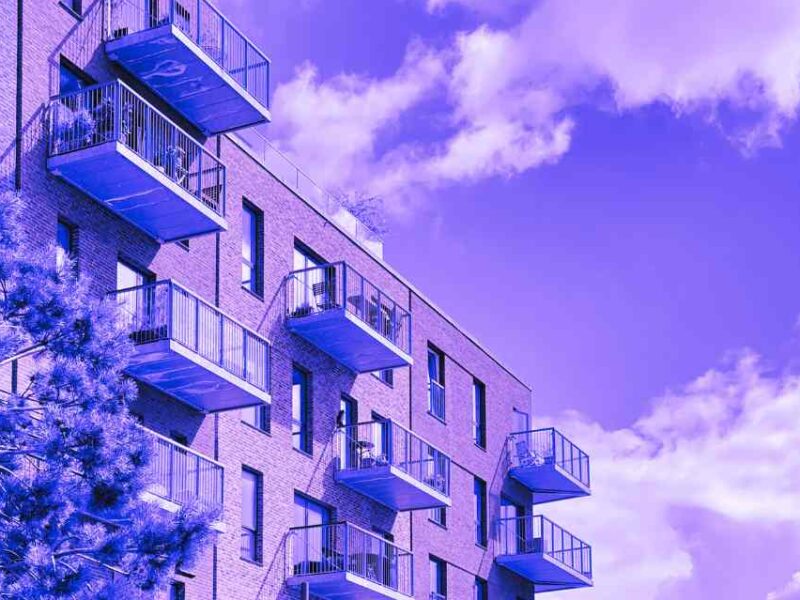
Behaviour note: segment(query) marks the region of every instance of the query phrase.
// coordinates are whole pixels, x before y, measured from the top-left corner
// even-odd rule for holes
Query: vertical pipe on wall
[[[23,0],[17,0],[17,37],[16,60],[16,103],[15,126],[15,165],[14,188],[17,193],[21,192],[22,184],[22,131],[23,109],[22,103],[23,93]]]

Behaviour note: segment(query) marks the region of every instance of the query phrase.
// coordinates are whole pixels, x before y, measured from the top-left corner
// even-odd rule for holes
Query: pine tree
[[[15,393],[5,392],[0,399],[0,600],[137,598],[151,595],[165,585],[177,566],[189,566],[213,535],[209,527],[215,515],[199,505],[184,505],[175,515],[141,499],[148,486],[148,465],[152,455],[150,439],[127,409],[138,393],[134,384],[121,374],[133,349],[111,302],[90,298],[85,281],[78,281],[70,264],[57,268],[53,249],[36,251],[26,247],[19,230],[20,199],[7,194],[0,199],[0,364],[27,352],[34,365],[31,376],[21,380]],[[125,575],[111,580],[99,565],[111,565]]]

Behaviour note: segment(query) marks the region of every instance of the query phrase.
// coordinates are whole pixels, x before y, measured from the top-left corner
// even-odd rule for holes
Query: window
[[[185,588],[185,584],[182,582],[172,582],[170,586],[169,593],[169,600],[186,600]]]
[[[336,301],[335,267],[323,268],[317,268],[325,264],[326,261],[300,242],[296,240],[293,252],[293,268],[294,274],[291,283],[293,290],[293,307],[298,316],[304,316],[311,313],[321,311],[334,306]]]
[[[474,507],[476,544],[486,548],[487,544],[487,533],[488,529],[487,524],[487,503],[486,482],[476,476],[474,479]]]
[[[445,528],[447,527],[447,516],[446,507],[437,507],[429,510],[429,520],[438,525]]]
[[[428,347],[428,383],[429,413],[440,420],[444,421],[446,416],[445,403],[444,354],[440,351],[430,346]]]
[[[332,522],[331,510],[326,506],[299,493],[295,493],[294,500],[294,513],[293,520],[294,526],[302,529],[295,530],[292,559],[295,573],[310,573],[319,572],[320,566],[325,561],[329,560],[341,548],[336,548],[336,528],[327,526]]]
[[[248,407],[241,409],[241,418],[243,422],[259,430],[267,433],[271,432],[271,404],[263,404],[261,405]]]
[[[65,94],[78,91],[94,84],[94,81],[80,69],[63,57],[62,56],[59,65],[59,94]]]
[[[375,371],[371,373],[380,380],[387,385],[391,387],[393,386],[393,369],[384,369],[386,370]]]
[[[125,325],[132,327],[137,331],[160,318],[157,314],[155,303],[155,294],[153,288],[142,288],[142,286],[152,283],[155,279],[151,273],[132,266],[122,261],[117,261],[117,277],[116,290],[128,290],[118,295],[118,299],[122,316]]]
[[[308,454],[312,454],[311,417],[309,390],[309,377],[307,372],[295,365],[292,376],[292,425],[293,447]]]
[[[337,419],[336,426],[345,428],[344,433],[339,436],[339,450],[340,468],[345,469],[358,468],[359,460],[359,451],[360,447],[359,443],[357,427],[357,405],[356,401],[349,397],[343,396],[340,401],[340,409]]]
[[[485,385],[476,378],[473,382],[473,438],[476,445],[484,449],[486,448],[486,392]]]
[[[243,466],[241,477],[241,494],[242,502],[241,525],[241,558],[259,563],[261,557],[261,544],[262,480],[261,475]]]
[[[505,497],[501,497],[499,529],[498,532],[503,553],[514,554],[525,552],[526,529],[525,510],[523,506],[517,504]]]
[[[74,228],[69,224],[59,219],[57,223],[56,248],[56,264],[58,269],[61,270],[69,259],[74,260],[76,255],[75,232]]]
[[[526,432],[530,431],[530,419],[528,413],[514,408],[513,412],[513,416],[514,432]]]
[[[430,556],[430,600],[445,600],[447,596],[446,589],[447,585],[446,562],[433,556]]]
[[[251,204],[245,201],[242,208],[242,287],[259,296],[263,296],[263,213]]]
[[[137,287],[151,283],[155,280],[154,275],[145,270],[135,267],[123,261],[117,261],[117,290],[122,290],[134,287]]]
[[[488,586],[487,581],[479,577],[475,577],[474,585],[474,589],[473,600],[488,600]]]

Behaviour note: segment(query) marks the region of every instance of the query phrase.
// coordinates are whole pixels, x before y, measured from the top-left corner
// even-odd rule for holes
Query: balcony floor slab
[[[107,55],[150,88],[207,135],[222,133],[271,121],[270,111],[259,102],[178,27],[168,24],[139,32],[122,35],[106,42]]]
[[[339,572],[296,576],[292,576],[287,579],[287,585],[299,585],[307,581],[312,594],[330,600],[408,600],[412,597],[349,572],[343,571]]]
[[[538,504],[587,496],[591,494],[590,488],[561,467],[551,462],[540,466],[513,467],[509,472],[510,477],[516,480],[533,492],[533,503]]]
[[[178,240],[228,229],[225,219],[123,144],[115,140],[101,144],[48,158],[48,169],[97,200],[156,239],[163,242]]]
[[[270,395],[173,340],[163,340],[146,344],[137,345],[127,370],[130,375],[202,412],[216,412],[262,405],[270,402]]]
[[[289,317],[288,326],[291,331],[304,338],[341,363],[358,373],[363,373],[413,365],[413,358],[347,310],[341,308],[328,310],[316,314],[300,317]]]
[[[396,511],[416,510],[451,506],[452,502],[449,497],[418,481],[396,466],[387,465],[367,468],[338,470],[335,475],[338,482],[363,495],[367,496]]]
[[[496,560],[498,564],[512,571],[535,584],[537,592],[552,591],[593,586],[592,580],[581,573],[567,566],[544,553],[523,553],[496,556]]]

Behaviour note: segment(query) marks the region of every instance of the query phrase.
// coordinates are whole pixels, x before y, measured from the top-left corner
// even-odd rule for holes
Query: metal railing
[[[345,262],[338,262],[308,268],[290,273],[286,279],[286,310],[289,318],[300,318],[333,310],[345,309],[408,355],[411,347],[411,314]]]
[[[300,577],[343,572],[350,573],[409,597],[413,596],[413,554],[380,537],[346,522],[290,528],[288,540],[288,550],[291,563],[291,575]]]
[[[495,555],[545,554],[564,565],[588,578],[592,578],[592,559],[591,546],[581,540],[541,515],[501,518],[496,521]]]
[[[393,466],[403,471],[422,484],[446,496],[450,496],[450,458],[444,453],[405,428],[390,420],[366,422],[337,428],[335,450],[337,458],[337,470],[364,470],[384,466]]]
[[[173,340],[261,390],[269,392],[270,388],[270,344],[266,340],[171,280],[165,280],[145,285],[111,292],[118,302],[123,325],[128,328],[134,344],[145,344],[163,340]]]
[[[591,486],[589,456],[554,428],[543,429],[513,433],[508,436],[507,449],[510,467],[536,467],[548,464],[556,464],[586,486]]]
[[[152,458],[148,466],[153,482],[149,490],[152,494],[176,503],[197,502],[210,509],[221,510],[223,502],[223,466],[215,461],[176,442],[149,430],[145,430],[152,438],[154,450]]]
[[[379,257],[383,257],[383,245],[380,235],[345,208],[340,200],[317,183],[274,145],[256,128],[247,128],[228,135],[229,137],[281,182],[303,199],[340,227],[350,236],[365,247],[369,251]]]
[[[269,107],[270,60],[215,7],[207,0],[108,0],[110,7],[110,20],[109,39],[119,39],[127,35],[167,25],[175,26],[194,43],[242,88],[264,107]]]
[[[225,216],[225,200],[226,168],[220,161],[120,80],[99,84],[53,98],[50,103],[49,156],[56,156],[114,141],[122,144],[219,215]]]
[[[444,422],[446,419],[446,397],[444,385],[434,380],[429,379],[428,384],[428,409],[431,414]]]

